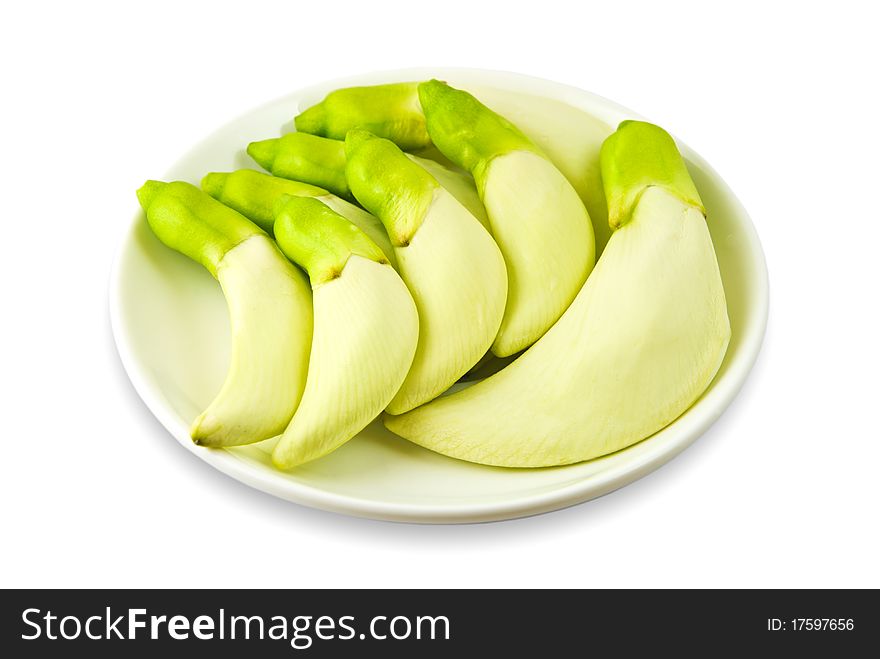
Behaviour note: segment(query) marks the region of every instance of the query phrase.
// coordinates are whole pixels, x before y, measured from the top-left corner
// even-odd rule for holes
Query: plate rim
[[[702,414],[681,416],[670,424],[686,424],[677,433],[675,440],[656,446],[636,459],[544,492],[512,497],[504,501],[458,503],[429,506],[420,503],[386,502],[327,491],[296,481],[279,478],[267,469],[257,467],[225,450],[196,447],[190,439],[188,428],[177,419],[142,373],[124,327],[122,315],[122,272],[124,256],[131,236],[140,218],[140,210],[133,215],[114,257],[108,290],[111,331],[120,361],[138,396],[162,425],[183,447],[223,473],[253,488],[288,501],[313,508],[359,517],[386,521],[443,524],[499,521],[550,512],[600,497],[646,476],[676,456],[700,438],[727,409],[744,385],[761,351],[769,314],[769,280],[765,255],[754,224],[741,202],[717,171],[698,154],[675,138],[684,155],[716,180],[729,200],[734,203],[743,232],[747,237],[756,292],[755,300],[750,301],[750,320],[743,328],[737,359],[729,363],[727,371],[687,412],[700,408]],[[216,134],[259,109],[294,95],[304,96],[343,86],[375,84],[379,81],[401,80],[443,76],[490,80],[502,87],[512,86],[538,94],[554,89],[553,99],[564,102],[573,97],[588,97],[620,118],[643,119],[641,115],[611,100],[574,86],[543,78],[501,70],[459,67],[413,67],[374,71],[328,80],[299,88],[253,107],[217,127],[188,148],[176,161],[181,160],[213,139]],[[652,442],[653,435],[632,446]]]

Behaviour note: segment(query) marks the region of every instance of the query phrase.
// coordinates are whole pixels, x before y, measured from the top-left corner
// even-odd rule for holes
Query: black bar
[[[193,651],[241,651],[257,657],[281,657],[306,654],[315,657],[381,652],[383,656],[431,657],[486,648],[519,656],[540,652],[540,656],[588,655],[608,647],[624,657],[639,649],[707,656],[730,652],[762,650],[826,652],[839,656],[877,643],[880,608],[876,590],[581,590],[561,591],[539,590],[477,591],[443,590],[5,590],[0,597],[0,644],[5,656],[65,656],[72,651],[87,652],[90,657],[116,657],[133,648],[162,653],[163,657],[192,656]],[[171,631],[167,622],[174,616],[181,616]],[[111,639],[91,640],[86,632]],[[128,629],[131,621],[145,625]]]

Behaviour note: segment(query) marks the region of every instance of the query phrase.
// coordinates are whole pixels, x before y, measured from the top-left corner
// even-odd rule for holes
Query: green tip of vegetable
[[[268,171],[271,171],[277,152],[277,147],[279,140],[275,138],[250,143],[247,148],[247,152],[250,157],[262,167]]]
[[[213,172],[205,175],[201,181],[200,185],[202,190],[217,200],[222,194],[229,176],[229,173],[223,173]]]
[[[351,222],[334,211],[317,199],[285,195],[276,205],[276,216],[274,228],[277,243],[287,257],[307,271],[313,288],[341,276],[348,259],[355,254],[385,265],[388,261],[381,249],[367,235]]]
[[[136,192],[149,224],[154,233],[162,242],[205,266],[216,277],[219,264],[231,249],[254,235],[266,235],[259,227],[241,214],[210,196],[191,183],[183,181],[164,182],[149,180]]]
[[[345,138],[346,152],[347,156],[361,145],[371,140],[383,139],[365,129],[357,128],[348,131]]]
[[[347,158],[350,158],[357,149],[365,143],[371,140],[381,139],[368,130],[356,128],[348,131],[345,138],[345,153]]]
[[[403,149],[420,149],[431,143],[425,125],[425,119],[418,102],[417,83],[408,82],[338,89],[329,93],[322,101],[302,112],[294,120],[298,132],[342,140],[350,129],[362,127],[381,137],[391,139]]]
[[[543,156],[539,149],[517,127],[485,105],[467,91],[455,88],[442,81],[432,79],[418,85],[419,100],[424,113],[427,130],[435,146],[455,164],[471,172],[477,181],[478,189],[482,189],[482,178],[485,174],[489,161],[497,156],[517,150],[531,151]]]
[[[423,107],[426,103],[430,104],[435,102],[453,90],[446,82],[437,79],[433,79],[419,83],[418,94],[420,102]]]
[[[147,180],[141,188],[137,190],[137,196],[142,209],[146,212],[157,194],[167,185],[167,183],[155,180]]]
[[[705,216],[705,209],[683,159],[672,137],[663,129],[651,123],[632,120],[627,120],[620,123],[617,130],[605,140],[601,148],[600,159],[601,174],[608,205],[609,224],[615,230],[630,220],[642,194],[648,187],[657,186],[665,189],[701,211]]]
[[[290,200],[294,198],[294,195],[286,194],[282,194],[274,201],[273,206],[273,214],[277,220],[278,216],[282,213],[284,208]]]
[[[311,134],[320,135],[324,134],[324,128],[326,113],[322,102],[307,109],[295,117],[294,121],[297,131]]]
[[[437,180],[423,168],[408,158],[395,143],[363,129],[354,129],[347,132],[345,146],[347,159],[346,176],[351,190],[358,202],[369,212],[378,217],[385,227],[392,244],[397,247],[408,246],[421,224],[433,200],[435,191],[439,186]]]
[[[345,178],[346,159],[343,141],[301,132],[290,132],[280,138],[251,143],[248,150],[252,157],[266,169],[276,176],[312,184],[349,200],[352,197]]]

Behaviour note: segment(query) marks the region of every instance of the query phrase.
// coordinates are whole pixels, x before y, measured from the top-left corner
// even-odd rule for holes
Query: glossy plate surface
[[[198,265],[162,245],[152,234],[141,212],[135,212],[112,274],[110,296],[112,329],[124,367],[147,406],[182,446],[235,479],[284,499],[322,509],[378,519],[424,522],[475,522],[511,518],[553,510],[598,497],[635,480],[657,468],[695,441],[723,412],[739,391],[760,350],[767,319],[768,281],[762,249],[750,218],[729,188],[703,159],[679,142],[709,214],[709,223],[726,291],[732,334],[727,356],[711,387],[690,410],[668,427],[648,439],[615,454],[581,464],[555,468],[519,470],[479,466],[440,456],[391,434],[377,421],[333,454],[286,474],[271,467],[268,448],[263,443],[224,451],[195,447],[189,437],[189,423],[212,399],[222,383],[229,358],[229,323],[225,303],[216,281]],[[621,119],[642,117],[591,93],[544,80],[489,71],[432,69],[385,72],[332,81],[279,98],[236,119],[193,147],[164,174],[164,180],[183,179],[197,184],[206,172],[256,167],[243,151],[248,142],[275,136],[292,129],[292,117],[337,87],[437,77],[477,93],[484,102],[513,120],[542,147],[587,199],[600,244],[608,239],[601,198],[596,201],[598,147]]]

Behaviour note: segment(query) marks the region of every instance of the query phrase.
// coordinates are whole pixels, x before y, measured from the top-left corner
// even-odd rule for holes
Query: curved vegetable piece
[[[376,137],[366,131],[354,130],[346,138],[347,174],[350,186],[358,201],[384,223],[396,252],[400,274],[412,294],[418,310],[420,327],[419,343],[411,369],[400,390],[387,408],[390,413],[398,415],[438,396],[481,359],[496,336],[503,312],[507,285],[506,273],[502,256],[490,235],[470,213],[426,171],[411,161],[390,141]]]
[[[440,81],[432,80],[419,85],[419,95],[432,141],[443,154],[473,175],[488,215],[493,235],[504,257],[508,272],[508,298],[503,322],[491,350],[498,356],[510,356],[534,343],[556,322],[577,294],[594,265],[595,241],[589,216],[576,191],[559,171],[520,130],[482,104],[469,93],[455,89]]]
[[[602,143],[615,129],[598,118],[561,100],[481,86],[477,90],[469,89],[485,105],[511,122],[527,136],[553,163],[577,191],[591,218],[596,242],[596,257],[598,258],[611,235],[611,230],[608,224],[607,207],[601,180],[599,158]]]
[[[315,198],[354,224],[365,233],[380,247],[393,266],[397,267],[394,251],[384,227],[379,220],[361,208],[316,186],[273,176],[252,170],[243,169],[228,173],[209,173],[201,180],[202,189],[214,198],[250,219],[270,234],[274,236],[275,207],[285,195]]]
[[[290,197],[280,207],[275,227],[278,243],[289,258],[308,271],[313,291],[315,328],[307,382],[300,406],[273,451],[273,461],[279,468],[288,469],[325,455],[351,439],[383,410],[401,385],[411,364],[418,340],[418,317],[414,303],[405,285],[376,245],[357,227],[315,199]]]
[[[188,183],[147,181],[137,194],[151,228],[162,242],[202,264],[219,280],[229,307],[232,335],[231,361],[225,382],[216,398],[193,423],[191,433],[194,442],[205,446],[227,446],[251,443],[277,435],[284,430],[294,413],[304,390],[312,332],[311,294],[304,275],[289,262],[262,230],[244,217]]]
[[[390,139],[405,150],[420,149],[430,144],[416,89],[418,82],[408,82],[371,86],[345,88],[331,92],[324,100],[301,113],[294,119],[297,131],[340,140],[344,139],[348,131],[355,128],[362,128],[378,136]]]
[[[251,143],[247,151],[263,167],[277,176],[325,187],[347,199],[352,199],[345,176],[346,160],[343,141],[304,134],[293,133],[280,138]],[[487,215],[470,174],[454,166],[447,166],[436,161],[409,153],[408,157],[430,173],[488,229],[489,224]]]
[[[326,139],[305,133],[293,132],[280,137],[253,142],[248,145],[247,152],[261,167],[278,177],[309,183],[322,188],[338,196],[349,200],[353,200],[345,176],[345,158],[344,145],[341,141]]]
[[[514,467],[539,467],[577,462],[612,453],[653,434],[683,414],[706,389],[720,367],[729,342],[730,328],[721,276],[699,198],[673,140],[660,127],[640,122],[624,122],[602,147],[601,163],[612,223],[617,227],[590,278],[564,315],[538,342],[502,371],[465,390],[440,398],[403,416],[385,416],[385,424],[391,431],[434,451],[473,462]]]

